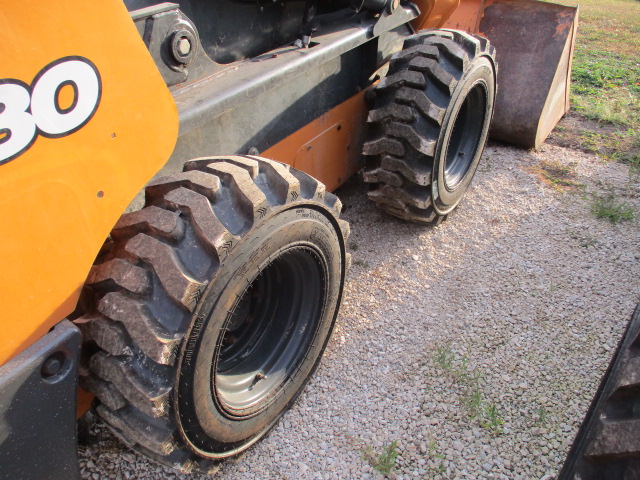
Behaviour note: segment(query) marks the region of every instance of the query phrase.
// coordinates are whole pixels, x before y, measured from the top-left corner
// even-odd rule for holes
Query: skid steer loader
[[[295,401],[316,367],[330,336],[341,300],[349,258],[345,246],[350,228],[339,218],[341,203],[331,192],[361,168],[370,188],[369,197],[388,213],[417,223],[438,224],[459,204],[473,176],[488,135],[528,147],[538,147],[568,108],[568,83],[578,10],[533,0],[191,0],[172,3],[144,0],[28,2],[3,3],[0,79],[0,163],[2,339],[0,346],[0,478],[77,478],[75,419],[91,405],[113,432],[131,447],[162,463],[184,471],[213,471],[222,459],[238,454],[260,439]]]

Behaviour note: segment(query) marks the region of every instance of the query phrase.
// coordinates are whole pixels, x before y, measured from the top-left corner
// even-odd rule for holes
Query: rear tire
[[[256,157],[233,156],[202,159],[188,163],[183,173],[155,180],[146,189],[146,207],[122,217],[112,232],[113,243],[91,271],[83,304],[93,305],[75,322],[82,328],[89,357],[87,374],[81,378],[82,385],[97,396],[97,413],[118,437],[150,458],[183,471],[213,472],[221,459],[238,454],[260,439],[295,401],[318,364],[331,333],[340,304],[348,258],[344,249],[349,226],[338,218],[341,202],[310,176],[278,163]]]
[[[388,213],[403,219],[420,223],[438,224],[460,203],[472,179],[485,146],[494,105],[496,89],[496,68],[494,50],[486,39],[455,30],[433,30],[419,33],[406,39],[402,50],[392,57],[388,73],[374,89],[368,118],[369,126],[368,139],[364,146],[364,154],[368,156],[363,179],[370,184],[369,198]]]

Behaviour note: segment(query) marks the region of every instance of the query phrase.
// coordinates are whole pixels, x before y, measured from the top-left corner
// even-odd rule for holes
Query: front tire
[[[184,471],[213,472],[221,459],[238,454],[263,437],[298,397],[317,365],[329,339],[340,304],[348,258],[344,248],[349,225],[339,219],[340,201],[310,176],[278,163],[256,157],[233,156],[201,159],[187,163],[183,173],[155,180],[146,188],[146,207],[122,217],[112,232],[113,243],[91,271],[83,302],[91,306],[76,322],[82,328],[89,354],[88,373],[80,379],[84,387],[97,395],[97,413],[117,436],[135,449],[157,461]]]
[[[364,146],[364,154],[368,156],[363,179],[370,184],[369,198],[385,211],[399,218],[419,223],[438,224],[460,203],[472,179],[485,146],[494,105],[496,89],[496,70],[494,50],[486,39],[455,30],[433,30],[419,33],[407,39],[402,50],[391,58],[388,75],[375,87],[368,119],[369,127],[368,139]]]

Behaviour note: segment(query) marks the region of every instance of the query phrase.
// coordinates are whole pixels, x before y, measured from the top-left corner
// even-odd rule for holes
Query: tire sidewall
[[[434,209],[440,215],[446,215],[456,208],[463,197],[475,173],[487,139],[495,101],[495,67],[490,57],[482,55],[472,61],[457,84],[446,112],[442,123],[445,127],[441,131],[437,142],[432,173],[432,196]],[[478,147],[464,176],[454,190],[447,189],[445,181],[445,174],[447,150],[454,128],[458,114],[469,92],[478,84],[483,85],[486,95],[486,107],[483,127],[479,136]]]
[[[186,337],[180,354],[174,402],[176,419],[182,438],[200,455],[210,458],[224,458],[239,453],[260,439],[275,423],[300,394],[318,364],[331,334],[341,299],[345,273],[344,256],[344,243],[338,226],[331,215],[319,207],[301,205],[283,209],[268,217],[243,237],[224,260],[206,290],[193,316],[192,324]],[[231,418],[216,402],[211,385],[211,364],[222,327],[234,303],[256,276],[279,255],[296,246],[314,250],[324,267],[326,275],[324,305],[315,334],[297,369],[274,396],[267,401],[264,408],[252,416]]]

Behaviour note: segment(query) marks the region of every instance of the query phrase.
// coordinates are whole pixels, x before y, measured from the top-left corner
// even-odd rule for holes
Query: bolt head
[[[186,56],[190,54],[192,46],[190,40],[184,37],[183,37],[178,40],[177,45],[177,49],[181,56]]]
[[[41,371],[43,377],[48,378],[53,376],[57,374],[62,368],[63,362],[57,355],[53,355],[46,359],[42,366]]]

